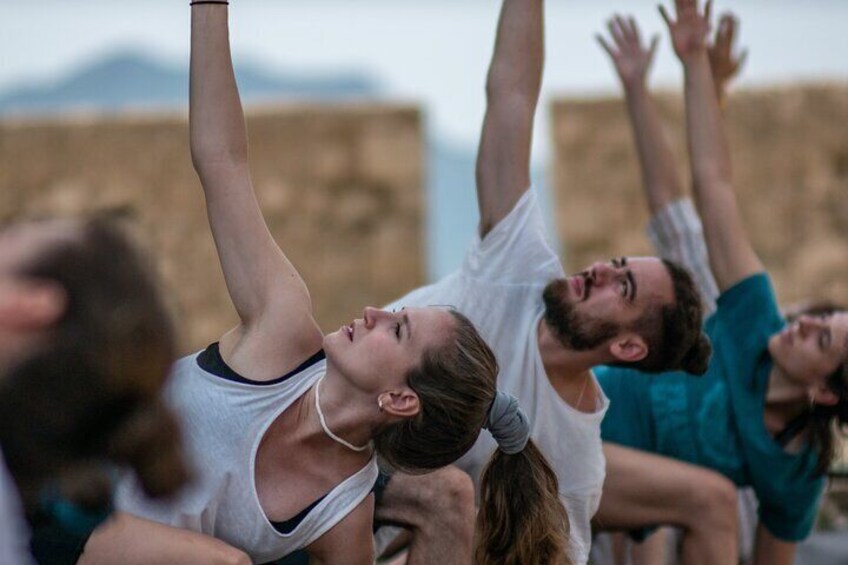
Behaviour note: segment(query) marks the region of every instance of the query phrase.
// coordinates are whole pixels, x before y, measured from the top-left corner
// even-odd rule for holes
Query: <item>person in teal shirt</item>
[[[596,368],[596,375],[611,404],[602,428],[608,467],[604,493],[595,522],[602,529],[636,530],[662,524],[680,525],[684,530],[683,555],[686,562],[737,563],[735,486],[752,486],[760,503],[754,555],[756,563],[792,564],[796,543],[810,533],[834,448],[833,423],[848,424],[848,313],[838,310],[822,316],[801,315],[789,324],[780,313],[770,280],[745,233],[734,196],[729,154],[721,123],[719,104],[724,81],[738,69],[730,55],[734,20],[723,17],[716,43],[724,51],[725,74],[715,67],[722,54],[708,51],[709,14],[701,11],[696,0],[677,0],[675,21],[663,10],[674,48],[685,69],[685,102],[695,201],[703,223],[703,237],[696,212],[688,200],[681,200],[672,155],[643,81],[654,50],[642,47],[634,21],[616,17],[610,26],[615,48],[604,42],[624,85],[651,208],[653,239],[667,257],[691,266],[709,304],[718,294],[714,313],[705,324],[714,349],[709,371],[700,379],[677,371],[653,377],[618,367]],[[726,516],[714,536],[724,538],[725,549],[712,557],[687,552],[687,534],[694,532],[681,516],[712,521],[716,504]],[[700,273],[697,263],[708,263],[712,272]],[[699,498],[686,494],[704,490]]]

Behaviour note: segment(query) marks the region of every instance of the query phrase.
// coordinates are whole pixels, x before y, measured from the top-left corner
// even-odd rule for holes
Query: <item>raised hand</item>
[[[699,8],[699,0],[675,0],[676,20],[673,21],[663,5],[659,5],[659,10],[669,29],[674,50],[678,57],[684,64],[705,52],[707,48],[707,39],[710,29],[710,22],[712,6],[712,0],[708,0],[702,14]]]
[[[730,12],[722,14],[716,33],[713,44],[708,47],[708,52],[713,78],[718,92],[722,94],[726,85],[736,76],[747,58],[747,49],[735,54],[734,43],[739,27],[738,19]]]
[[[658,35],[652,36],[649,48],[643,45],[639,29],[633,17],[625,18],[617,14],[607,24],[610,35],[614,43],[613,48],[601,34],[596,34],[596,39],[612,60],[618,75],[625,89],[645,84],[647,74],[653,62],[659,39]]]

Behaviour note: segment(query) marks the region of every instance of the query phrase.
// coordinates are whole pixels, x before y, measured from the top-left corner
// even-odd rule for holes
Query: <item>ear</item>
[[[67,306],[67,297],[65,292],[58,284],[40,281],[11,280],[0,283],[0,326],[10,330],[27,331],[40,330],[48,327],[56,322],[62,316]]]
[[[833,406],[839,403],[839,396],[836,394],[825,385],[821,384],[813,388],[810,393],[810,397],[814,400],[815,404],[823,406]]]
[[[621,362],[630,363],[639,361],[645,358],[648,354],[648,347],[642,337],[632,333],[626,333],[614,338],[609,347],[609,351],[617,361]]]
[[[383,393],[378,396],[378,403],[381,407],[382,411],[391,416],[402,419],[414,417],[420,412],[420,402],[417,394],[410,387],[404,387],[399,389]]]

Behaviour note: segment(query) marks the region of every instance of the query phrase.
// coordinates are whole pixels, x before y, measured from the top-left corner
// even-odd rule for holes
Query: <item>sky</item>
[[[419,103],[425,108],[429,135],[460,146],[474,147],[484,109],[483,83],[491,51],[500,2],[491,0],[231,0],[232,47],[236,58],[251,58],[271,70],[325,73],[340,69],[358,69],[377,78],[388,99]],[[55,80],[86,63],[118,49],[136,48],[169,63],[187,64],[189,39],[189,0],[0,0],[0,90],[22,84]],[[844,23],[848,21],[848,0],[718,0],[716,12],[732,6],[742,18],[742,40],[751,53],[740,84],[752,87],[803,80],[848,81],[848,34],[844,33]],[[632,12],[648,33],[662,31],[654,0],[547,0],[547,67],[540,115],[536,130],[536,162],[544,162],[548,149],[545,109],[553,96],[611,94],[619,92],[610,65],[592,38],[613,11]],[[654,85],[674,88],[680,81],[680,71],[664,34],[653,74]]]

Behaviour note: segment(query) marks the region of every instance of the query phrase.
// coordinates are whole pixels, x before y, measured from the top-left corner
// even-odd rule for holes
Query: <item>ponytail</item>
[[[487,427],[500,446],[483,472],[481,483],[481,504],[477,519],[474,562],[479,565],[485,564],[516,565],[528,563],[571,563],[568,554],[569,520],[558,494],[558,480],[542,453],[530,439],[529,422],[514,397],[498,391],[490,410]]]

